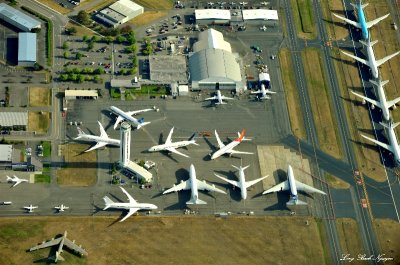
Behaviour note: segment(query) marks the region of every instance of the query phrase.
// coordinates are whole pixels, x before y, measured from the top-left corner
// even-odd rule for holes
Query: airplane
[[[146,109],[134,111],[130,111],[126,112],[114,106],[111,106],[110,108],[113,113],[118,116],[114,125],[114,129],[116,129],[116,128],[121,121],[125,120],[132,124],[133,124],[139,129],[144,126],[150,123],[151,122],[144,122],[144,118],[138,119],[137,119],[131,116],[134,115],[144,112],[147,112],[152,110],[154,109]]]
[[[379,99],[378,101],[359,94],[355,92],[351,91],[351,93],[363,99],[364,102],[367,101],[372,104],[372,109],[375,106],[379,107],[382,111],[382,116],[383,114],[384,119],[388,121],[390,118],[390,112],[389,110],[391,107],[396,108],[396,103],[400,102],[400,97],[397,98],[393,100],[388,101],[387,102],[385,93],[383,87],[385,85],[390,81],[387,80],[382,82],[379,78],[377,82],[373,80],[368,80],[377,87]]]
[[[65,231],[62,237],[61,237],[47,241],[45,241],[42,243],[29,249],[30,252],[40,249],[58,245],[57,251],[56,251],[55,255],[49,257],[48,259],[57,262],[58,260],[63,261],[64,261],[64,259],[61,255],[64,246],[83,256],[83,255],[87,256],[88,254],[82,247],[75,244],[75,240],[72,241],[67,238],[67,231]]]
[[[11,177],[7,176],[7,181],[10,182],[14,182],[14,184],[10,187],[14,187],[18,185],[23,182],[30,182],[26,179],[21,179],[14,175],[15,176]]]
[[[164,150],[186,157],[190,157],[176,150],[176,148],[187,146],[191,144],[198,145],[196,142],[196,133],[193,133],[191,137],[187,140],[175,142],[172,142],[171,140],[174,128],[174,126],[170,131],[168,136],[164,144],[154,146],[148,149],[149,152],[163,151]]]
[[[243,6],[248,4],[248,2],[239,2],[239,4]]]
[[[263,1],[265,2],[260,2],[261,5],[265,6],[269,4],[269,2],[267,2]]]
[[[241,133],[238,138],[237,138],[231,142],[229,144],[225,145],[223,143],[220,139],[218,134],[216,130],[215,131],[215,135],[219,146],[219,150],[218,150],[211,155],[211,159],[213,160],[224,154],[230,154],[228,155],[235,154],[254,154],[250,152],[235,151],[233,148],[240,144],[244,139],[244,135],[246,131],[246,129],[244,129]]]
[[[38,206],[33,206],[32,204],[28,206],[24,206],[23,208],[29,211],[28,212],[28,213],[32,213],[34,209],[38,208]]]
[[[275,94],[276,92],[269,90],[271,89],[266,89],[264,84],[261,84],[261,89],[260,89],[256,91],[251,91],[251,94],[261,94],[258,97],[259,100],[267,99],[271,99],[272,98],[267,95],[268,94]]]
[[[269,193],[289,190],[290,192],[290,200],[285,204],[288,205],[306,205],[307,203],[298,199],[298,191],[301,191],[311,193],[318,193],[324,195],[326,195],[326,193],[320,190],[295,180],[292,167],[289,164],[287,175],[288,175],[288,179],[263,192],[262,195],[267,194]]]
[[[368,29],[370,28],[381,21],[389,16],[389,13],[381,17],[369,22],[366,22],[366,21],[363,9],[364,8],[368,5],[368,3],[363,5],[361,0],[356,4],[350,3],[355,9],[357,9],[358,22],[348,19],[333,13],[334,16],[342,20],[343,20],[349,24],[358,28],[361,29],[362,33],[362,37],[365,41],[369,38],[369,34]]]
[[[234,98],[227,97],[222,95],[221,94],[220,90],[216,90],[216,95],[212,97],[204,99],[206,100],[204,101],[211,100],[216,100],[218,101],[214,104],[228,104],[222,101],[223,100],[233,100]]]
[[[400,122],[395,123],[394,125],[391,119],[388,123],[380,122],[380,124],[384,127],[388,129],[388,132],[389,144],[383,143],[374,139],[371,138],[364,135],[360,135],[370,141],[371,141],[389,151],[394,155],[394,159],[397,165],[400,166],[400,150],[397,139],[394,129],[400,124]]]
[[[264,25],[259,28],[261,31],[266,31],[267,29],[268,28]]]
[[[90,135],[86,134],[81,128],[77,127],[78,132],[78,136],[73,140],[92,141],[98,142],[93,146],[84,152],[88,152],[105,146],[108,144],[111,145],[120,146],[120,140],[116,139],[109,138],[109,137],[100,122],[98,121],[100,132],[100,136]]]
[[[207,5],[209,6],[213,6],[215,4],[212,2],[208,2]]]
[[[0,203],[0,205],[10,205],[13,203],[10,201],[4,201]]]
[[[69,209],[69,207],[62,204],[59,206],[53,207],[56,209],[60,212],[62,212],[67,209]]]
[[[108,197],[106,195],[103,199],[105,203],[105,208],[102,210],[106,210],[109,208],[125,209],[129,211],[128,212],[126,216],[121,220],[118,222],[122,222],[135,213],[139,210],[152,210],[157,209],[157,206],[153,204],[145,203],[139,203],[122,187],[120,187],[123,192],[125,193],[128,198],[128,203],[114,202]]]
[[[248,188],[268,177],[268,175],[251,181],[246,181],[245,178],[244,170],[248,168],[250,165],[243,167],[242,166],[238,167],[237,167],[233,165],[231,166],[233,167],[239,171],[239,176],[237,181],[230,180],[215,173],[213,174],[217,177],[241,189],[241,198],[246,200],[247,196],[247,188]]]
[[[363,59],[351,54],[341,51],[344,54],[366,65],[370,67],[372,75],[374,78],[378,78],[379,74],[378,71],[378,67],[390,59],[396,56],[400,53],[400,50],[395,53],[385,57],[383,59],[377,60],[375,58],[374,52],[372,48],[374,44],[378,42],[377,40],[372,42],[371,43],[370,38],[365,42],[361,40],[360,41],[363,45],[367,47],[367,52],[368,58],[367,60]]]
[[[203,180],[203,181],[198,180],[196,177],[195,167],[191,163],[189,170],[189,179],[185,181],[180,181],[182,182],[177,185],[175,185],[171,188],[163,192],[163,194],[166,194],[172,192],[172,191],[176,192],[182,190],[186,190],[191,189],[191,199],[185,203],[190,205],[193,204],[208,204],[204,201],[199,199],[198,196],[198,190],[205,190],[217,192],[221,193],[226,194],[226,192],[215,187],[215,185],[211,185],[207,183]]]

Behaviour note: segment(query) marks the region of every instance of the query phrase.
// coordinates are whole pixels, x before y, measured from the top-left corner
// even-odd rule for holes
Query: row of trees
[[[73,67],[75,68],[65,67],[64,72],[68,74],[72,73],[77,74],[94,74],[96,75],[105,74],[105,70],[102,68],[96,68],[96,69],[85,67],[87,68],[81,68]]]
[[[142,50],[143,55],[151,55],[153,51],[153,49],[150,39],[146,38],[143,39],[144,43],[144,48]]]
[[[73,73],[68,73],[70,74],[61,74],[59,78],[59,80],[64,82],[69,81],[81,83],[85,81],[93,81],[97,83],[102,83],[103,81],[103,79],[98,75],[91,76],[89,75],[85,75]]]

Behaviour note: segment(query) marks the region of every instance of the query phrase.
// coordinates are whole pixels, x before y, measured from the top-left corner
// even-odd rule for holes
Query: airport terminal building
[[[193,49],[193,53],[189,55],[189,67],[190,79],[192,90],[213,89],[227,89],[239,91],[244,90],[245,86],[240,69],[239,60],[239,56],[232,53],[231,46],[229,43],[224,40],[222,33],[212,29],[199,33],[199,41],[194,44]]]
[[[115,28],[134,18],[139,15],[143,14],[145,8],[129,0],[120,0],[105,8],[98,13],[95,17],[106,24]]]

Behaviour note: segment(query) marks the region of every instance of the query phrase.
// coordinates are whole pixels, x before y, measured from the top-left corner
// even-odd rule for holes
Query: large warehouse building
[[[262,25],[270,23],[276,23],[278,20],[278,11],[276,10],[262,9],[243,9],[242,12],[242,16],[244,23],[249,24],[258,24]]]
[[[23,31],[29,32],[33,29],[42,27],[40,21],[36,20],[22,12],[16,9],[15,9],[4,3],[0,3],[0,19],[1,19],[9,23]]]
[[[28,124],[28,112],[0,112],[0,126],[3,127],[9,128],[18,127],[22,127],[26,129],[26,128]]]
[[[220,9],[199,9],[195,10],[195,17],[197,25],[214,24],[227,24],[230,22],[231,16],[230,10]]]
[[[210,29],[199,34],[199,41],[195,43],[193,49],[194,53],[189,56],[189,63],[190,79],[192,90],[211,89],[230,89],[238,91],[246,89],[240,70],[240,66],[238,62],[238,56],[231,52],[231,45],[223,39],[223,34],[213,29]]]
[[[18,34],[18,65],[23,66],[27,66],[32,67],[35,65],[36,61],[36,51],[37,53],[36,44],[36,33],[30,33],[24,32]]]
[[[107,7],[99,12],[95,17],[102,21],[106,24],[115,28],[119,26],[141,14],[143,14],[144,11],[143,7],[129,0],[120,0],[115,3]]]

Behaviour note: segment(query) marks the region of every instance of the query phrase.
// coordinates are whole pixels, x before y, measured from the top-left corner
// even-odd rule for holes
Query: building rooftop
[[[10,127],[14,125],[22,125],[27,126],[28,120],[28,112],[0,112],[0,126]]]
[[[230,10],[220,9],[198,9],[196,10],[195,11],[195,16],[196,20],[200,19],[214,19],[229,20],[231,19],[231,15]]]
[[[40,28],[41,26],[41,22],[33,18],[18,10],[4,3],[0,3],[0,14],[15,22],[20,25],[24,26],[30,30],[34,28]]]
[[[243,9],[242,12],[243,20],[278,20],[278,14],[277,10],[261,9]]]
[[[144,178],[146,182],[150,182],[152,179],[152,174],[144,168],[140,166],[134,162],[133,161],[129,161],[128,165],[127,165],[123,168],[126,169],[130,171],[135,173],[141,177]]]
[[[36,60],[37,46],[36,48],[37,38],[36,33],[31,33],[23,32],[18,34],[18,61],[36,62]]]
[[[193,46],[193,51],[195,52],[209,48],[212,48],[225,50],[228,52],[232,52],[231,45],[226,41],[225,41],[222,33],[213,29],[209,29],[206,31],[204,31],[199,34],[199,39]]]
[[[128,16],[133,12],[134,12],[143,8],[143,7],[129,0],[120,0],[115,3],[109,6],[108,8],[109,8],[120,14],[124,16]]]
[[[0,162],[11,162],[12,160],[12,152],[13,148],[12,145],[8,145],[0,144]]]
[[[98,92],[95,90],[65,90],[65,97],[98,97]]]

